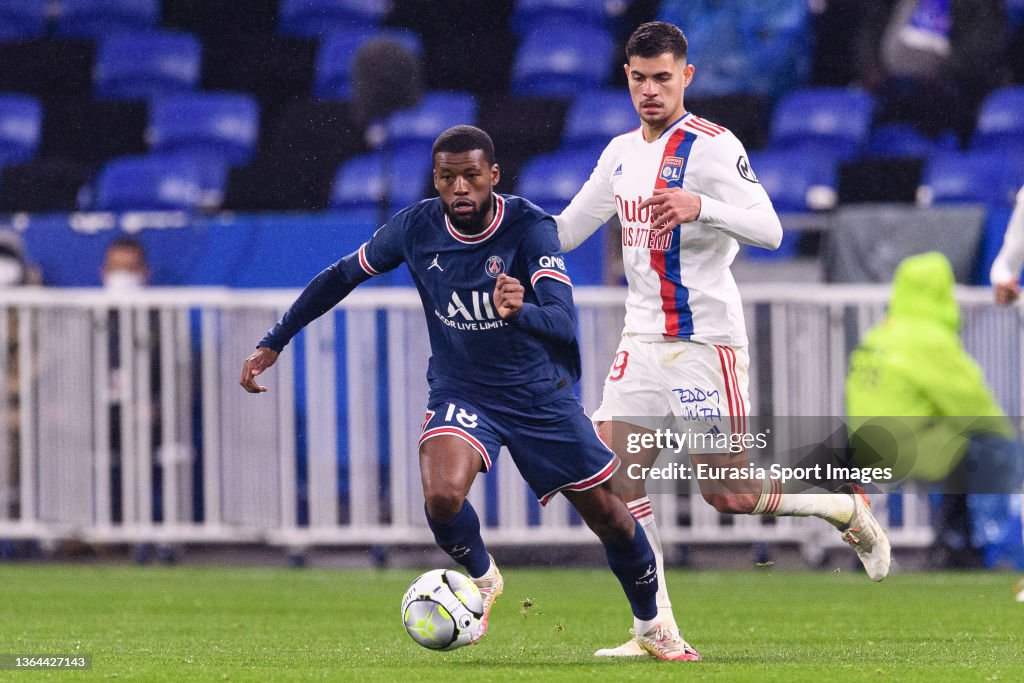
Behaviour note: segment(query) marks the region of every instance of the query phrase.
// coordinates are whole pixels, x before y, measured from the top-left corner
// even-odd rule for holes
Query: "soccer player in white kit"
[[[748,404],[748,345],[740,296],[729,268],[741,242],[759,247],[777,249],[783,235],[779,219],[749,164],[743,145],[729,130],[686,111],[683,92],[693,78],[694,66],[687,64],[687,41],[678,26],[652,21],[637,28],[627,43],[625,70],[633,102],[641,121],[640,128],[612,139],[603,152],[592,175],[564,212],[555,217],[563,251],[573,250],[616,213],[622,225],[622,253],[628,288],[623,335],[604,387],[602,404],[592,416],[602,437],[624,461],[616,477],[617,491],[643,526],[655,551],[659,578],[659,619],[666,633],[680,639],[664,579],[662,543],[643,480],[629,477],[631,463],[650,468],[659,452],[654,448],[627,448],[627,435],[652,431],[659,421],[705,415],[728,419],[733,432],[744,431]],[[734,514],[819,516],[837,527],[862,560],[870,577],[879,582],[889,573],[890,545],[860,489],[841,494],[818,489],[812,495],[784,491],[779,480],[745,480],[701,484],[703,498],[721,512]],[[746,454],[691,453],[691,462],[738,468],[746,464]],[[597,656],[636,656],[647,654],[635,638],[618,647],[596,651]]]

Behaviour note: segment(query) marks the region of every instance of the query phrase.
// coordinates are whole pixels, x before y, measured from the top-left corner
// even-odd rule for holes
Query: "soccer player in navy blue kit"
[[[244,364],[240,384],[253,394],[265,391],[254,379],[274,363],[284,346],[301,328],[336,305],[361,282],[405,263],[409,268],[424,306],[432,352],[428,372],[430,397],[418,449],[427,520],[438,545],[467,570],[484,595],[484,629],[490,609],[504,582],[482,539],[477,514],[466,498],[478,472],[486,472],[504,444],[521,473],[542,504],[561,491],[604,544],[610,567],[620,581],[633,610],[636,634],[651,634],[651,653],[663,659],[693,658],[657,628],[656,577],[653,552],[641,527],[608,486],[620,460],[602,443],[572,390],[581,373],[571,282],[564,268],[554,220],[527,200],[493,193],[499,177],[492,141],[483,130],[459,125],[442,133],[433,144],[434,184],[440,197],[421,201],[398,213],[357,250],[318,274]]]

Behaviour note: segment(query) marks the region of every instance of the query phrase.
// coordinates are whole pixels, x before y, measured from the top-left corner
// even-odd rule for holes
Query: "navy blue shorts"
[[[544,405],[531,407],[528,412],[478,398],[466,399],[447,391],[439,390],[431,393],[419,443],[435,437],[449,435],[466,441],[478,452],[482,460],[481,470],[486,472],[497,457],[502,446],[506,446],[519,471],[543,506],[560,490],[583,491],[609,480],[620,464],[619,459],[600,439],[593,424],[576,398],[570,394]]]

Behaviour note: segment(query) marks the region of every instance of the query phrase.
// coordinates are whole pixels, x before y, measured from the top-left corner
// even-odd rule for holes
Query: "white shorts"
[[[688,421],[722,422],[724,432],[745,433],[748,407],[749,360],[746,348],[722,346],[687,341],[649,342],[637,340],[630,336],[623,336],[604,386],[602,403],[592,416],[594,422],[620,421],[654,430],[680,423],[678,418]]]

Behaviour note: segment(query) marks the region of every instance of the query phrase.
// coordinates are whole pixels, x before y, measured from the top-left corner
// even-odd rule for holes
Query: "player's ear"
[[[691,64],[687,64],[683,71],[683,88],[688,87],[692,81],[695,71],[695,67]]]
[[[491,186],[493,187],[497,185],[500,180],[500,169],[498,164],[492,164],[491,169]]]

